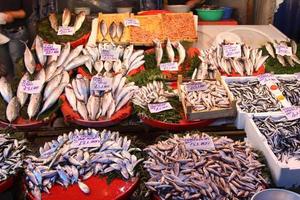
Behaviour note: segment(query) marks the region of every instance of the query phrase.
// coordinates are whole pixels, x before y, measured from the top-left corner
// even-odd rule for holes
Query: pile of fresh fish
[[[271,149],[276,156],[281,162],[288,163],[292,159],[300,159],[300,120],[288,121],[285,117],[277,118],[268,117],[266,118],[254,118],[254,122],[260,131],[266,138],[269,145]]]
[[[109,73],[122,73],[124,76],[129,74],[132,71],[140,67],[145,63],[144,56],[144,50],[134,50],[134,46],[132,45],[125,47],[121,45],[116,45],[112,43],[99,43],[98,46],[86,46],[82,51],[85,57],[89,57],[89,59],[84,63],[87,68],[92,75],[93,67],[98,74],[103,74],[104,72]],[[110,61],[108,60],[104,61],[101,57],[101,51],[113,51],[118,55],[118,59],[115,61]],[[66,70],[70,70],[69,66]]]
[[[269,89],[264,85],[262,85],[256,80],[251,81],[250,79],[250,81],[238,82],[231,82],[227,83],[230,90],[233,94],[234,96],[237,100],[237,104],[240,108],[242,111],[250,113],[256,113],[265,112],[280,111],[280,110],[282,106],[272,95]]]
[[[271,43],[267,43],[265,46],[266,49],[268,53],[272,58],[277,59],[280,64],[284,67],[289,66],[293,67],[297,64],[300,64],[300,60],[297,56],[297,43],[293,40],[289,41],[291,42],[283,41]],[[292,48],[292,55],[290,56],[286,56],[288,55],[283,56],[278,54],[276,54],[276,45],[281,45]]]
[[[53,140],[45,143],[44,147],[40,147],[38,156],[27,156],[25,173],[26,175],[26,181],[28,188],[37,200],[41,200],[41,192],[45,192],[49,193],[54,184],[59,184],[65,187],[67,187],[72,184],[78,183],[79,188],[86,194],[92,192],[86,184],[82,182],[92,176],[103,175],[113,172],[119,173],[126,179],[136,176],[134,168],[144,159],[139,159],[132,153],[135,151],[141,151],[136,148],[130,148],[131,142],[126,136],[124,137],[120,136],[118,132],[113,132],[105,130],[101,132],[94,129],[88,129],[86,130],[76,130],[58,137],[57,140]],[[78,141],[85,139],[97,141],[86,145],[79,144]]]
[[[134,82],[126,83],[127,78],[122,76],[122,74],[118,74],[112,77],[111,76],[112,82],[111,89],[106,91],[96,91],[92,90],[92,87],[90,82],[87,78],[82,76],[83,75],[78,74],[75,79],[72,80],[72,84],[69,84],[65,89],[65,94],[68,101],[74,111],[77,111],[84,120],[97,120],[101,118],[110,119],[112,115],[118,111],[129,102],[133,95],[135,91],[138,87],[134,85]],[[98,74],[97,77],[104,77]]]
[[[184,61],[186,57],[186,53],[185,49],[179,41],[171,42],[168,38],[166,45],[166,50],[168,57],[169,62],[173,63],[175,60],[175,53],[173,47],[177,50],[178,54],[177,65],[180,66]],[[163,50],[161,42],[157,39],[156,38],[153,42],[155,46],[155,54],[157,66],[160,66],[163,56]]]
[[[100,23],[100,33],[102,37],[102,42],[108,41],[107,38],[108,34],[111,40],[111,41],[116,42],[120,42],[123,36],[124,31],[125,27],[125,25],[121,22],[119,22],[117,23],[113,21],[109,26],[104,20],[101,20]]]
[[[228,96],[228,94],[224,86],[218,81],[217,81],[206,80],[201,83],[204,83],[206,87],[202,90],[196,91],[187,91],[186,85],[191,84],[195,84],[195,82],[184,83],[182,89],[182,93],[186,102],[186,104],[192,106],[193,110],[197,111],[210,110],[229,108],[230,106],[230,100]]]
[[[76,18],[74,24],[73,23],[74,33],[75,33],[80,29],[84,21],[85,21],[86,15],[84,11],[81,11],[80,13],[76,15]],[[72,15],[71,11],[69,9],[65,8],[62,15],[62,27],[67,27],[69,26],[71,21]],[[52,29],[54,29],[57,33],[59,28],[58,21],[56,15],[56,13],[50,13],[49,18],[50,25]]]
[[[168,101],[168,97],[169,98],[176,96],[176,94],[167,90],[162,81],[154,81],[151,83],[152,82],[149,83],[145,86],[140,87],[135,93],[132,101],[134,104],[139,106],[145,109],[147,109],[147,105],[151,103],[160,103]]]
[[[240,58],[225,58],[223,51],[223,45],[228,45],[228,43],[224,43],[214,46],[209,49],[205,50],[200,50],[200,54],[199,58],[201,62],[198,68],[195,69],[193,73],[192,79],[197,79],[201,80],[209,78],[210,79],[215,79],[217,71],[221,71],[228,75],[231,75],[233,70],[237,73],[242,76],[250,76],[260,68],[264,63],[269,56],[262,56],[262,50],[255,49],[250,47],[245,44],[241,44],[241,48],[242,52]]]
[[[278,78],[280,82],[276,84],[278,85],[280,90],[290,103],[295,106],[300,106],[300,81],[295,78],[296,79],[284,79]]]
[[[267,185],[266,181],[262,176],[262,170],[265,166],[258,161],[258,155],[253,152],[252,149],[243,142],[235,142],[227,137],[213,138],[205,134],[200,135],[196,134],[192,135],[188,134],[182,138],[176,135],[168,140],[158,142],[157,144],[148,146],[145,150],[150,157],[144,162],[144,166],[150,175],[150,179],[145,184],[149,190],[156,193],[162,199],[173,199],[177,200],[192,199],[214,200],[219,199],[229,200],[250,199],[253,194],[264,189]],[[206,150],[190,149],[186,146],[186,141],[192,140],[205,139],[211,139],[215,149]]]
[[[0,165],[0,182],[1,182],[16,174],[17,173],[19,169],[23,168],[23,152],[24,152],[26,148],[25,144],[26,142],[25,140],[19,141],[15,139],[13,139],[6,135],[2,134],[0,136],[0,152],[1,156]]]

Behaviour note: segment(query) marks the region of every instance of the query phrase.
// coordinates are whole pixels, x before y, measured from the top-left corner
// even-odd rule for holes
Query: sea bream
[[[106,22],[103,20],[101,20],[100,25],[100,32],[102,36],[102,41],[106,41],[106,37],[108,33],[108,28]]]

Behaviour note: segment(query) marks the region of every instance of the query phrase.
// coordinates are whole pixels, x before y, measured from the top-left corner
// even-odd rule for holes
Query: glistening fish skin
[[[19,115],[19,114],[21,107],[17,97],[13,97],[8,104],[6,110],[6,117],[11,124],[14,120],[16,120]]]

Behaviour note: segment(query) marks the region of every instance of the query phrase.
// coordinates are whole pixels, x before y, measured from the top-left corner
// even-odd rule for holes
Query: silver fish
[[[46,74],[45,80],[46,82],[50,81],[53,77],[53,75],[55,72],[58,66],[57,62],[55,61],[54,61],[48,65],[45,69],[45,76]]]
[[[103,20],[101,20],[100,25],[100,32],[102,36],[102,41],[105,41],[106,39],[106,37],[108,33],[108,28],[106,22]]]
[[[30,78],[29,73],[26,72],[22,77],[18,86],[17,91],[17,97],[21,107],[23,107],[28,97],[28,94],[22,91],[21,90],[23,81],[26,80],[30,80]]]
[[[44,90],[43,97],[44,102],[59,85],[61,82],[63,76],[62,72],[61,74],[59,74],[51,79],[47,84]]]
[[[109,27],[109,32],[110,38],[114,41],[117,36],[117,26],[115,22],[112,22]]]
[[[71,84],[68,84],[65,88],[65,94],[68,101],[74,111],[77,111],[76,100],[75,92],[74,91]]]
[[[82,182],[78,181],[78,185],[81,191],[85,193],[86,194],[90,193],[90,190],[88,186]]]
[[[125,27],[123,23],[121,22],[119,22],[117,26],[117,35],[118,41],[122,41],[121,40],[123,36]]]
[[[36,63],[31,51],[28,47],[26,43],[24,42],[23,42],[25,46],[24,59],[25,66],[27,70],[30,74],[33,74],[35,70],[36,66]]]
[[[101,60],[97,60],[94,64],[94,68],[97,72],[98,74],[101,73],[101,72],[103,68],[103,62]]]
[[[178,66],[179,66],[184,62],[186,55],[185,49],[184,48],[181,44],[180,42],[175,42],[171,44],[173,44],[173,45],[177,50],[179,55]]]
[[[267,52],[268,50],[268,53],[273,57],[271,58],[275,58],[275,53],[273,47],[270,43],[268,43],[265,45]]]
[[[13,97],[10,101],[7,106],[6,113],[6,117],[11,124],[14,120],[16,120],[19,115],[19,114],[21,107],[20,103],[18,101],[17,97]]]
[[[69,26],[71,19],[71,11],[69,9],[65,8],[62,15],[62,26],[65,27]]]
[[[168,39],[167,41],[166,48],[168,56],[170,62],[174,62],[175,54],[170,40]]]
[[[65,70],[68,71],[78,67],[85,64],[86,62],[90,60],[90,57],[86,55],[82,55],[80,56],[79,56],[73,59],[69,64],[65,66]]]
[[[295,55],[297,54],[297,43],[293,40],[291,40],[292,53]]]
[[[29,119],[31,119],[35,116],[36,116],[40,108],[42,101],[42,97],[41,93],[37,93],[35,94],[31,94],[29,103],[27,109],[27,113],[29,117]]]
[[[71,47],[70,43],[68,42],[63,48],[61,51],[61,53],[58,58],[57,61],[57,65],[58,67],[62,65],[63,65],[63,64],[66,60],[70,53]]]
[[[38,35],[37,35],[35,39],[35,48],[36,54],[38,58],[39,62],[42,66],[44,66],[47,60],[47,56],[44,55],[43,50],[43,45],[44,43],[42,38]]]
[[[138,57],[143,55],[144,51],[145,50],[138,50],[134,52],[133,52],[129,59],[128,63],[129,65],[130,66],[134,60]]]
[[[113,67],[112,67],[114,72],[116,73],[120,73],[122,69],[122,61],[118,59],[118,60],[113,63]]]
[[[108,72],[112,69],[113,65],[114,64],[110,61],[105,61],[103,65],[103,66],[106,71],[107,72]]]
[[[70,52],[70,53],[66,59],[63,66],[66,67],[71,61],[79,56],[83,48],[83,45],[80,45],[78,46]]]
[[[88,112],[84,102],[79,100],[77,100],[77,108],[78,112],[84,120],[88,120],[89,119],[88,116]]]
[[[277,55],[277,58],[280,64],[284,67],[286,66],[286,63],[284,57],[280,55]]]
[[[161,44],[159,40],[155,40],[153,41],[155,45],[155,53],[157,66],[159,66],[161,62],[163,55],[163,50]]]
[[[10,102],[13,96],[13,94],[12,89],[10,83],[8,83],[7,79],[5,77],[1,77],[0,80],[0,92],[3,99],[8,103]]]
[[[81,27],[84,21],[85,21],[86,15],[84,11],[81,11],[76,17],[74,24],[74,33],[76,33]]]
[[[92,21],[91,29],[91,33],[87,43],[87,46],[94,47],[96,46],[97,37],[98,29],[98,18],[94,18]]]

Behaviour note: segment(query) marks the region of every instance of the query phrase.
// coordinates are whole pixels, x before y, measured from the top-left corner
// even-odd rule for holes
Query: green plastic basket
[[[222,9],[213,10],[201,9],[196,9],[197,14],[200,19],[204,21],[218,21],[222,19],[224,12],[224,10]]]

